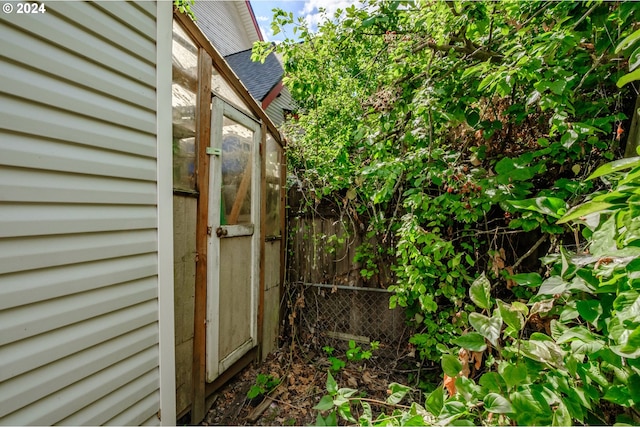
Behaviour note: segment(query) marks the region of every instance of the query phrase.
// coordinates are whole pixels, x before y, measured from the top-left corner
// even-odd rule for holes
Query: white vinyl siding
[[[203,32],[209,36],[211,42],[222,56],[226,56],[230,54],[246,50],[252,48],[254,40],[259,40],[255,28],[251,28],[252,32],[248,33],[248,24],[242,21],[249,19],[247,8],[244,1],[217,1],[205,0],[203,1],[196,1],[192,8],[197,18],[196,22]],[[248,34],[251,34],[253,38],[249,38]]]
[[[265,111],[269,117],[277,127],[283,124],[285,119],[285,110],[292,111],[295,109],[293,100],[290,93],[287,88],[283,87],[280,93],[268,106]]]
[[[158,245],[158,154],[156,74],[156,2],[107,1],[103,2],[45,2],[45,14],[0,14],[0,38],[3,44],[0,53],[0,111],[0,425],[100,425],[159,424],[160,384]]]

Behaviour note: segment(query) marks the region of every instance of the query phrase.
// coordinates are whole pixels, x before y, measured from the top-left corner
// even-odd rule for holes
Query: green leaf
[[[583,319],[593,324],[597,321],[598,317],[603,313],[603,311],[600,300],[579,300],[576,304],[577,311]]]
[[[484,88],[488,86],[494,81],[495,77],[493,74],[490,74],[483,78],[483,80],[479,83],[477,91],[482,91]]]
[[[483,271],[483,273],[479,277],[475,279],[470,288],[469,294],[471,299],[479,308],[488,309],[491,305],[490,300],[490,296],[491,286],[489,281]]]
[[[640,41],[640,29],[639,29],[623,39],[618,45],[616,48],[615,53],[619,53],[624,50],[625,50],[637,42]]]
[[[629,393],[636,406],[640,401],[640,375],[634,374],[629,377],[627,382],[629,389]]]
[[[604,399],[612,402],[622,406],[630,406],[631,400],[629,393],[628,387],[625,385],[614,385],[609,388],[603,397]]]
[[[364,401],[360,401],[360,405],[362,406],[363,412],[361,416],[359,421],[362,426],[363,423],[363,419],[367,421],[370,425],[373,415],[371,406],[368,402]]]
[[[509,305],[498,299],[497,302],[499,310],[500,315],[505,323],[513,328],[517,331],[519,331],[523,328],[524,324],[524,317],[522,313],[516,309]]]
[[[572,418],[565,404],[561,400],[558,404],[553,414],[552,421],[552,426],[569,426],[573,425]]]
[[[326,384],[326,388],[329,393],[333,396],[337,393],[338,389],[338,387],[337,383],[329,371]]]
[[[591,201],[578,205],[572,208],[561,218],[555,224],[561,224],[595,213],[604,211],[614,206],[614,204],[606,202],[596,201]]]
[[[392,394],[387,398],[387,403],[394,404],[398,404],[405,396],[410,389],[408,386],[399,384],[394,382],[389,385],[389,388]]]
[[[479,313],[473,313],[469,314],[469,322],[481,335],[489,340],[494,346],[497,345],[502,325],[502,319],[498,316],[494,316],[490,318]]]
[[[534,333],[529,341],[521,341],[519,348],[519,352],[525,356],[535,361],[549,364],[557,367],[562,365],[563,363],[564,352],[560,348],[550,337],[545,337],[549,339],[542,341],[533,338],[538,338],[544,336],[544,334]]]
[[[482,387],[478,386],[473,380],[461,375],[455,379],[455,385],[457,393],[465,400],[470,401],[474,399],[474,397],[480,395],[482,392]]]
[[[520,285],[532,287],[539,287],[542,283],[542,277],[537,273],[523,273],[514,275],[508,277],[513,280]]]
[[[502,376],[501,376],[496,372],[487,372],[481,376],[479,380],[479,384],[489,391],[498,393],[506,390],[506,384]]]
[[[511,200],[506,202],[518,209],[533,211],[548,215],[554,218],[559,218],[567,211],[566,203],[562,199],[551,197],[537,197],[537,198],[518,200]]]
[[[577,141],[579,134],[570,128],[561,138],[561,144],[562,144],[564,148],[568,149]]]
[[[551,295],[562,294],[567,291],[569,283],[565,282],[561,277],[557,276],[552,276],[544,281],[538,292],[538,295]]]
[[[462,365],[457,357],[449,354],[445,354],[442,358],[441,362],[444,373],[451,377],[456,377],[462,369]]]
[[[632,71],[639,67],[640,67],[640,45],[629,57],[629,71]]]
[[[321,426],[337,426],[337,416],[335,411],[332,411],[326,418],[322,417],[320,413],[318,413],[316,421],[316,425]]]
[[[470,332],[452,340],[452,343],[468,350],[479,352],[486,350],[486,345],[484,337],[478,333],[474,332]]]
[[[426,406],[430,413],[437,417],[440,415],[444,404],[444,387],[437,387],[428,397],[426,401]]]
[[[510,395],[510,401],[517,415],[516,418],[518,425],[543,425],[540,421],[540,416],[543,415],[546,408],[542,405],[537,397],[529,387],[528,387],[523,390],[512,392]]]
[[[338,416],[339,415],[345,420],[354,423],[356,422],[355,418],[352,416],[349,403],[347,402],[346,402],[337,407]]]
[[[510,364],[506,364],[504,368],[502,373],[502,377],[507,385],[510,389],[517,385],[525,382],[527,377],[527,368],[522,362],[517,365]]]
[[[603,165],[594,171],[586,180],[592,180],[596,178],[601,176],[610,174],[618,171],[640,166],[640,156],[636,157],[626,158],[607,163]]]
[[[548,299],[544,300],[535,302],[531,308],[530,312],[532,315],[538,313],[546,313],[550,311],[553,307],[554,301],[554,299]]]
[[[472,110],[466,114],[466,119],[469,126],[474,127],[476,126],[480,119],[480,117],[479,113],[475,110]]]
[[[494,413],[513,413],[514,410],[510,402],[504,397],[496,393],[488,393],[483,400],[485,405],[484,406],[487,411]]]
[[[629,334],[626,344],[622,347],[621,351],[628,353],[633,353],[640,348],[640,326],[639,326]]]
[[[499,175],[503,175],[507,180],[503,183],[508,183],[511,181],[528,181],[536,175],[541,168],[539,165],[528,167],[523,159],[517,158],[513,159],[505,157],[496,163],[495,170]]]
[[[326,395],[321,398],[321,399],[317,405],[312,408],[321,411],[332,409],[334,405],[333,403],[333,399],[330,395]]]

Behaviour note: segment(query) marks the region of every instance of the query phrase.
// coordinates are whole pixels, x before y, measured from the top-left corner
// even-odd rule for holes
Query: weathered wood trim
[[[219,375],[219,334],[220,312],[219,308],[220,286],[220,239],[213,235],[213,229],[211,235],[207,239],[208,255],[206,273],[210,292],[206,295],[207,301],[206,306],[207,314],[205,321],[213,327],[206,331],[205,344],[206,361],[205,366],[205,381],[212,381]],[[214,211],[208,211],[208,224],[212,229],[220,226],[221,213],[218,207],[221,206],[221,200],[220,183],[222,179],[221,160],[220,156],[210,156],[209,183],[209,206],[214,207]],[[222,134],[223,114],[225,106],[224,101],[214,95],[212,99],[211,136],[211,148],[222,149]]]
[[[227,370],[212,382],[206,384],[206,393],[207,397],[211,395],[226,383],[239,372],[255,360],[258,351],[258,347],[255,347],[251,350],[250,350]]]
[[[280,160],[281,162],[281,172],[280,177],[281,181],[280,192],[281,201],[280,206],[281,236],[285,237],[281,240],[280,253],[279,294],[279,301],[282,301],[282,295],[284,295],[284,288],[286,269],[286,258],[285,256],[287,249],[289,238],[287,226],[288,222],[286,219],[286,203],[287,191],[286,180],[287,166],[284,144],[281,144]],[[283,323],[285,311],[281,305],[279,315],[279,330]]]
[[[222,235],[218,237],[225,238],[247,236],[251,236],[255,233],[255,228],[254,224],[240,224],[238,225],[223,225],[219,227],[226,232]]]
[[[197,423],[205,417],[205,398],[206,326],[207,276],[207,243],[209,184],[209,157],[206,153],[211,134],[210,124],[211,116],[211,87],[212,61],[206,49],[200,48],[198,64],[198,103],[196,140],[198,157],[197,161],[196,182],[198,193],[196,228],[196,250],[197,254],[195,283],[193,356],[192,375],[193,392],[191,418],[192,423]]]
[[[259,243],[260,247],[259,252],[259,293],[257,322],[258,328],[258,358],[262,359],[262,354],[264,331],[263,332],[264,322],[265,288],[265,249],[266,227],[266,169],[267,145],[266,147],[267,127],[263,121],[261,128],[260,157],[261,178],[263,177],[260,183],[260,193],[262,197],[260,199],[260,232]]]

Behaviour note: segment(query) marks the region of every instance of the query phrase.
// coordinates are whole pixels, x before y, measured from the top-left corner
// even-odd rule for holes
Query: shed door
[[[259,123],[223,101],[214,97],[213,102],[211,140],[208,152],[211,156],[210,171],[208,259],[207,319],[206,338],[207,381],[210,383],[257,344],[257,314],[259,283],[259,270],[260,154],[259,147],[261,139]]]

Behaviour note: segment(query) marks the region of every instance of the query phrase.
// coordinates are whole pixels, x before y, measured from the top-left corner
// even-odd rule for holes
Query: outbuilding
[[[175,425],[178,416],[191,411],[193,421],[204,415],[206,396],[237,369],[273,350],[277,334],[280,287],[283,276],[283,148],[280,134],[208,40],[186,16],[173,13],[170,1],[36,2],[26,14],[25,3],[6,2],[0,17],[0,169],[0,425],[43,425],[160,424]]]

